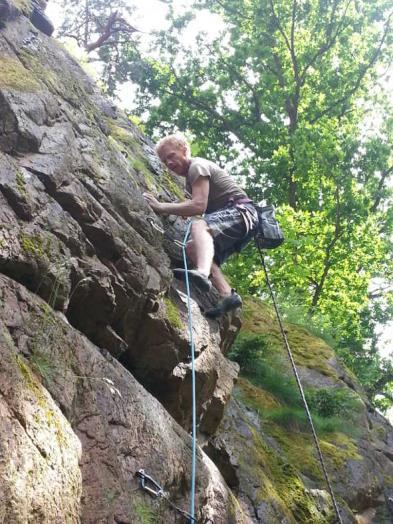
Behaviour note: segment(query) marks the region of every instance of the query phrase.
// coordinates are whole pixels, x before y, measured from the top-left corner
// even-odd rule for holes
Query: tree
[[[382,303],[391,300],[392,278],[391,239],[393,219],[391,199],[393,120],[387,116],[391,107],[378,84],[392,57],[391,3],[386,0],[208,0],[195,2],[193,10],[178,16],[170,9],[171,29],[157,34],[152,54],[146,55],[127,48],[121,68],[122,79],[126,76],[139,84],[138,115],[148,115],[147,129],[156,136],[177,128],[195,135],[193,152],[233,166],[233,171],[243,179],[248,191],[255,199],[266,198],[280,205],[280,215],[287,239],[285,246],[269,257],[273,281],[281,300],[307,309],[307,318],[319,322],[341,342],[350,341],[365,349],[374,336],[373,326]],[[199,34],[194,48],[185,48],[181,36],[188,31],[190,22],[203,7],[219,15],[225,29],[210,41],[203,33]],[[229,263],[228,271],[237,284],[260,294],[262,279],[255,253],[251,250],[248,257]],[[387,288],[379,298],[369,293],[370,281],[377,277],[384,281]],[[367,115],[372,110],[382,115],[383,125],[367,130]]]
[[[115,74],[118,63],[123,54],[124,46],[128,47],[134,40],[134,34],[141,32],[131,24],[130,18],[135,9],[133,5],[123,0],[108,1],[98,0],[84,0],[80,2],[76,0],[65,1],[61,0],[60,4],[64,11],[64,20],[58,31],[59,36],[73,39],[89,54],[96,52],[99,61],[103,62],[102,79],[108,90],[112,95],[116,87]]]

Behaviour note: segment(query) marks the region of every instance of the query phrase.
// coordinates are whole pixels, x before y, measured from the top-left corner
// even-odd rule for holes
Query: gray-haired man
[[[183,138],[176,135],[170,135],[159,142],[156,148],[157,154],[166,166],[178,175],[186,177],[186,189],[192,197],[179,203],[161,203],[150,193],[143,194],[152,209],[159,214],[171,214],[196,218],[191,227],[191,241],[187,246],[187,254],[196,268],[188,271],[190,279],[202,290],[208,291],[213,283],[221,297],[217,305],[206,313],[208,317],[215,318],[242,305],[241,298],[229,285],[219,267],[230,255],[241,250],[252,237],[258,222],[257,212],[246,194],[222,168],[207,159],[191,158],[188,144]],[[176,276],[184,274],[184,269],[174,269]]]

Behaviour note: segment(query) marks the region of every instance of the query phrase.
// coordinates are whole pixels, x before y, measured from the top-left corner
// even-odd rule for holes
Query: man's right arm
[[[199,176],[192,185],[192,198],[179,203],[164,203],[158,202],[154,196],[148,193],[144,193],[144,196],[153,210],[160,214],[170,214],[182,216],[194,216],[203,214],[206,210],[207,206],[209,191],[209,178],[205,176]]]

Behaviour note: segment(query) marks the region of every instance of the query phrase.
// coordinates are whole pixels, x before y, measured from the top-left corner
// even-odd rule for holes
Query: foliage
[[[265,410],[263,414],[264,418],[288,428],[304,431],[309,429],[309,423],[301,401],[299,390],[291,371],[280,355],[275,347],[270,344],[266,336],[245,333],[238,337],[228,357],[241,365],[241,373],[245,376],[254,384],[273,395],[281,403]],[[309,388],[304,391],[313,419],[315,427],[322,433],[338,431],[353,434],[353,424],[348,424],[348,420],[355,424],[362,406],[359,397],[344,388]]]
[[[347,389],[339,388],[321,388],[314,390],[309,390],[307,394],[307,400],[310,408],[321,417],[326,417],[339,416],[344,417],[347,421],[353,419],[355,414],[359,412],[362,406],[358,397],[350,393]]]

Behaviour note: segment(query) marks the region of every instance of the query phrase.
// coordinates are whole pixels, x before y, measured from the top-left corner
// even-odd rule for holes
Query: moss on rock
[[[30,256],[40,259],[46,257],[44,258],[50,259],[52,251],[51,239],[45,239],[37,234],[33,234],[21,233],[19,238],[21,246],[24,252]]]
[[[2,55],[0,58],[0,88],[26,92],[35,92],[41,89],[40,85],[37,81],[23,65],[18,60],[6,55]]]
[[[334,351],[322,340],[312,335],[304,328],[295,324],[285,323],[285,328],[288,341],[292,351],[295,362],[297,365],[317,370],[324,375],[329,377],[336,378],[337,374],[334,368],[329,364],[329,360],[334,357]],[[269,306],[258,299],[250,298],[246,298],[244,305],[244,318],[243,333],[247,332],[266,335],[269,340],[274,346],[282,348],[283,346],[282,339],[279,327],[274,311]]]
[[[179,311],[176,306],[172,301],[170,298],[165,297],[164,300],[165,307],[166,311],[166,317],[170,324],[174,327],[180,330],[181,329],[183,328],[183,324]]]
[[[240,376],[237,383],[238,387],[238,391],[241,397],[249,407],[254,409],[258,412],[262,410],[274,408],[280,406],[280,402],[269,392],[262,389],[254,385],[246,379]]]
[[[132,153],[137,153],[139,149],[137,141],[131,130],[122,127],[115,123],[112,119],[108,119],[107,123],[110,131],[110,136],[117,141],[129,148]]]
[[[287,522],[294,523],[299,522],[313,524],[327,524],[328,520],[319,512],[312,497],[307,492],[296,466],[292,464],[284,454],[276,451],[265,441],[263,436],[250,425],[249,426],[252,437],[252,445],[244,447],[244,453],[240,458],[240,467],[245,470],[247,478],[251,479],[251,484],[260,486],[259,492],[253,494],[254,500],[254,505],[258,506],[266,503],[279,510],[281,517],[286,516]]]
[[[164,175],[163,179],[163,183],[162,185],[166,187],[172,195],[173,195],[180,199],[183,199],[184,197],[183,191],[181,189],[177,184],[172,176],[168,173]]]
[[[18,190],[22,196],[26,196],[26,181],[24,176],[22,172],[18,170],[17,170],[15,178],[17,189],[18,187]]]
[[[323,480],[323,474],[320,467],[311,433],[303,431],[292,426],[289,431],[287,427],[281,425],[269,419],[269,411],[280,404],[272,395],[253,385],[243,378],[239,380],[234,394],[250,409],[254,410],[263,422],[263,430],[264,434],[274,439],[282,451],[282,455],[288,462],[310,478],[317,480]],[[338,470],[343,467],[348,460],[362,460],[362,456],[358,452],[356,441],[349,436],[341,432],[334,432],[320,439],[321,449],[331,468]]]
[[[36,55],[31,53],[26,50],[22,49],[19,53],[20,58],[26,68],[27,68],[29,77],[34,78],[51,91],[61,93],[63,89],[63,85],[67,82],[65,78],[60,80],[55,72],[46,65],[43,64],[42,59]]]
[[[32,11],[32,7],[31,0],[11,0],[11,2],[14,6],[16,8],[22,13],[29,16],[30,15]]]

